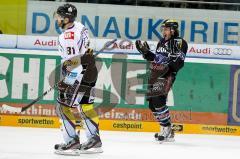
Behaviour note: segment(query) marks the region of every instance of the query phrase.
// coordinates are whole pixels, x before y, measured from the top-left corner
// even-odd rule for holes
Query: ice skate
[[[102,148],[102,144],[101,140],[99,136],[94,136],[91,138],[86,142],[80,145],[80,153],[85,154],[101,153],[103,152]]]
[[[175,141],[174,137],[175,135],[173,130],[171,126],[165,126],[167,127],[161,126],[161,130],[160,133],[156,133],[154,137],[155,137],[156,141],[159,141],[160,143],[167,142],[173,142]]]
[[[54,150],[55,148],[55,153],[61,155],[80,155],[80,154],[79,150],[80,146],[79,138],[77,137],[75,138],[66,144],[67,143],[57,144],[55,145]]]

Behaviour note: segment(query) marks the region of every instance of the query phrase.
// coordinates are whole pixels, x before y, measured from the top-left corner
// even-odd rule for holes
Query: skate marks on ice
[[[161,144],[157,143],[154,139],[154,133],[126,132],[120,132],[100,131],[103,143],[103,153],[97,154],[80,154],[80,156],[66,156],[54,154],[54,144],[62,141],[62,137],[59,132],[61,130],[55,129],[27,128],[0,127],[0,159],[73,159],[77,158],[86,159],[135,159],[133,158],[141,159],[170,158],[203,158],[226,158],[230,156],[233,158],[239,158],[240,142],[240,137],[232,136],[199,135],[188,135],[176,134],[175,141]],[[81,135],[81,141],[85,136],[84,131]]]

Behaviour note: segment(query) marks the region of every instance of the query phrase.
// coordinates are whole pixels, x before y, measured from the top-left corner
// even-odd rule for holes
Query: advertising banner
[[[48,50],[57,50],[58,48],[58,42],[57,37],[38,36],[18,36],[17,39],[17,48],[22,49],[32,49],[39,50],[37,49]]]
[[[17,46],[17,40],[18,36],[16,35],[10,35],[0,34],[0,48],[16,48]]]
[[[185,38],[189,43],[208,44],[240,45],[239,27],[240,23],[239,19],[240,13],[236,11],[225,11],[193,9],[171,8],[133,6],[123,5],[125,6],[117,5],[89,4],[83,3],[72,3],[77,7],[78,11],[77,21],[81,22],[89,29],[90,37],[101,38],[118,38],[131,40],[136,39],[140,39],[150,41],[158,41],[158,39],[162,37],[160,26],[165,19],[174,19],[179,20],[180,36]],[[63,3],[51,2],[28,1],[27,24],[26,29],[27,35],[42,35],[55,36],[61,33],[61,29],[57,26],[53,17],[54,11]]]
[[[189,45],[187,56],[190,57],[199,57],[204,58],[221,59],[234,59],[236,60],[240,59],[240,47],[238,46],[219,45],[211,45],[195,44],[191,44],[193,45]]]
[[[0,126],[10,126],[27,127],[50,128],[58,128],[60,127],[60,123],[58,118],[56,117],[37,117],[6,115],[1,115],[0,113]],[[173,126],[175,133],[186,134],[202,134],[225,135],[231,135],[240,136],[240,127],[238,126],[226,126],[214,125],[192,124],[174,123]],[[156,122],[135,121],[113,120],[105,120],[101,119],[99,123],[100,123],[100,130],[122,131],[145,132],[159,132],[160,130],[159,124]],[[81,127],[77,127],[76,130],[81,129]]]
[[[102,121],[109,121],[107,124],[118,121],[116,124],[112,123],[111,129],[119,130],[128,129],[147,131],[147,126],[141,125],[141,123],[154,123],[154,118],[148,107],[145,96],[147,86],[148,74],[146,70],[149,64],[142,60],[124,58],[124,55],[114,55],[109,58],[97,58],[97,66],[99,71],[99,75],[96,87],[96,94],[95,107]],[[171,116],[174,123],[191,124],[220,125],[228,125],[228,112],[230,73],[231,65],[208,64],[194,63],[188,62],[183,69],[179,72],[173,88],[170,92],[168,98],[167,105],[170,106]],[[49,80],[49,76],[60,62],[60,57],[47,52],[26,50],[15,50],[15,53],[7,50],[0,52],[0,73],[0,105],[5,104],[9,104],[18,107],[28,104],[35,99],[50,87]],[[0,108],[1,121],[2,125],[8,125],[25,126],[32,126],[35,124],[44,127],[59,126],[55,119],[51,119],[56,117],[55,107],[57,92],[55,89],[36,104],[26,111],[20,114],[12,114]],[[10,116],[15,116],[14,121],[10,120],[3,120]],[[56,80],[59,75],[59,71],[55,73]],[[113,107],[112,103],[117,103]],[[129,123],[134,124],[129,126]]]
[[[19,35],[21,36],[9,35],[0,35],[0,48],[15,48],[24,49],[47,50],[58,50],[58,41],[57,36],[27,36]],[[191,44],[191,42],[188,46],[187,58],[191,58],[212,59],[223,59],[240,60],[240,46],[222,45],[217,45],[195,44]],[[134,40],[118,39],[117,41],[105,49],[101,54],[119,54],[136,55],[136,58],[141,59],[139,55],[140,55],[136,48]],[[90,41],[90,47],[97,51],[102,49],[108,42],[113,39],[99,39],[91,38]],[[152,52],[155,52],[158,41],[148,41],[148,43]]]

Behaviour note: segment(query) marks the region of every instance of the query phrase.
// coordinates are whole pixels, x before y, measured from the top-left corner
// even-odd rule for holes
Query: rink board
[[[238,90],[239,73],[240,67],[239,61],[229,60],[219,60],[187,58],[184,68],[178,74],[177,79],[172,90],[170,91],[167,104],[171,111],[171,115],[173,123],[182,123],[184,128],[182,133],[210,133],[239,135],[239,130],[232,126],[240,125],[239,116],[239,107],[238,100],[240,97],[234,91]],[[101,54],[96,63],[101,67],[96,88],[103,98],[103,100],[97,98],[95,106],[100,117],[102,130],[137,131],[158,131],[159,128],[148,108],[145,96],[147,78],[146,69],[149,66],[143,61],[141,56],[126,55],[125,58],[119,58],[124,55],[113,57],[105,52]],[[56,67],[60,60],[55,51],[19,50],[0,50],[1,69],[0,80],[1,84],[0,95],[0,105],[4,104],[8,104],[20,107],[29,103],[49,88],[48,79],[52,69]],[[54,104],[55,106],[57,91],[53,91],[35,105],[23,113],[13,115],[0,109],[0,126],[42,127],[60,127],[56,116]],[[121,96],[121,98],[117,100],[118,104],[113,107],[108,106],[111,95]],[[201,127],[201,126],[211,125],[211,127]],[[104,112],[105,107],[110,110]],[[101,102],[103,107],[98,107]],[[110,75],[106,78],[106,74]],[[26,83],[21,82],[26,80]]]
[[[1,115],[0,118],[0,126],[8,126],[21,127],[54,128],[59,128],[61,124],[60,123],[58,118],[56,117],[31,117],[27,116],[5,115]],[[240,127],[236,126],[218,125],[214,125],[192,124],[186,124],[174,123],[173,127],[176,133],[187,134],[202,134],[225,135],[229,135],[240,136]],[[144,132],[159,132],[160,130],[159,124],[156,122],[133,121],[119,120],[100,120],[100,130],[121,131]]]

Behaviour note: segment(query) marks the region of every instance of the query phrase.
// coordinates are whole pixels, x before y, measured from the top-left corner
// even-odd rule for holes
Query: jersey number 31
[[[75,54],[75,50],[74,47],[67,47],[67,53],[68,55]]]

